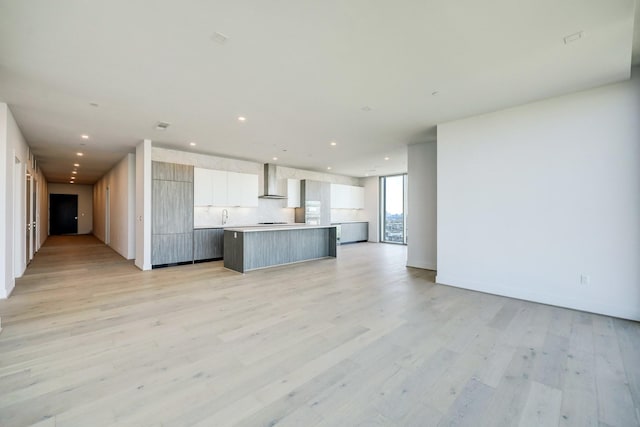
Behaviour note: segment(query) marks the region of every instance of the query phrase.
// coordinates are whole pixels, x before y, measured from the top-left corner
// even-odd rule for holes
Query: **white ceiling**
[[[137,1],[3,0],[0,4],[0,101],[7,102],[50,183],[67,181],[78,150],[83,152],[78,183],[93,183],[145,137],[160,146],[263,162],[269,162],[307,169],[322,170],[353,176],[380,175],[406,171],[406,145],[435,139],[435,124],[625,79],[630,76],[635,0],[459,0],[374,1],[370,0]],[[582,38],[566,45],[563,37],[582,31]],[[159,120],[172,123],[164,133],[153,129]],[[216,40],[215,32],[229,36],[225,43]],[[239,115],[248,117],[244,124],[237,121]],[[91,136],[86,142],[79,137],[85,133]],[[638,55],[638,30],[634,53]]]

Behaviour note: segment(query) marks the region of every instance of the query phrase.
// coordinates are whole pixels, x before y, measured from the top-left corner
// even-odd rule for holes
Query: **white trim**
[[[595,300],[585,301],[584,297],[580,299],[532,291],[529,286],[523,286],[518,288],[492,283],[482,283],[451,276],[444,276],[439,273],[436,277],[436,283],[443,285],[466,289],[540,303],[550,305],[595,313],[637,321],[640,321],[640,308],[633,310],[627,308],[607,305]]]

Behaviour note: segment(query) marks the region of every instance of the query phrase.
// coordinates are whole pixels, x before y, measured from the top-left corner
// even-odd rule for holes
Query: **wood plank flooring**
[[[17,284],[11,299],[0,301],[3,330],[0,336],[0,426],[357,426],[434,426],[438,425],[535,426],[639,426],[640,390],[640,327],[638,323],[448,287],[435,284],[433,272],[405,267],[406,247],[363,243],[339,247],[338,259],[327,259],[256,271],[244,275],[224,269],[219,261],[142,272],[91,236],[50,237]]]

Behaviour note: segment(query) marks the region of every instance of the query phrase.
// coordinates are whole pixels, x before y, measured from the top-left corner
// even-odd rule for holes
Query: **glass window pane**
[[[405,200],[404,175],[384,177],[383,193],[384,207],[383,222],[384,226],[383,235],[383,240],[387,242],[401,243],[405,243],[405,217],[404,212]]]

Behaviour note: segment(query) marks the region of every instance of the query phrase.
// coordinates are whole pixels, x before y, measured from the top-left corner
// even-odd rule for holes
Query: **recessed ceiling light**
[[[198,145],[194,142],[190,142],[189,145],[191,146],[195,146]]]
[[[74,181],[71,181],[68,183],[73,184],[74,184]]]
[[[384,160],[390,160],[390,157],[385,157]]]
[[[327,170],[331,170],[332,168],[333,167],[329,166],[328,165]]]
[[[332,146],[336,146],[337,144],[337,142],[333,141],[331,141],[330,144]]]
[[[89,135],[85,134],[83,134],[82,133],[81,138],[85,140],[89,139]]]
[[[74,163],[73,167],[74,166],[75,167],[79,167],[80,165],[78,163]]]
[[[75,153],[78,155],[76,156],[83,156],[83,154],[84,153],[80,152]]]
[[[170,123],[160,121],[162,122],[158,122],[155,127],[156,130],[163,131],[167,129],[170,125]]]
[[[278,159],[278,157],[273,157],[272,159],[275,161],[279,160]]]
[[[95,102],[91,102],[88,104],[92,107],[96,107],[95,108],[99,107],[99,104]]]
[[[435,90],[437,91],[434,91],[430,94],[433,96],[437,96],[439,93],[439,91]]]
[[[246,120],[246,117],[242,116],[238,116],[238,121],[243,122],[247,121]]]
[[[72,174],[77,174],[77,171],[73,170],[75,171],[72,171]]]

